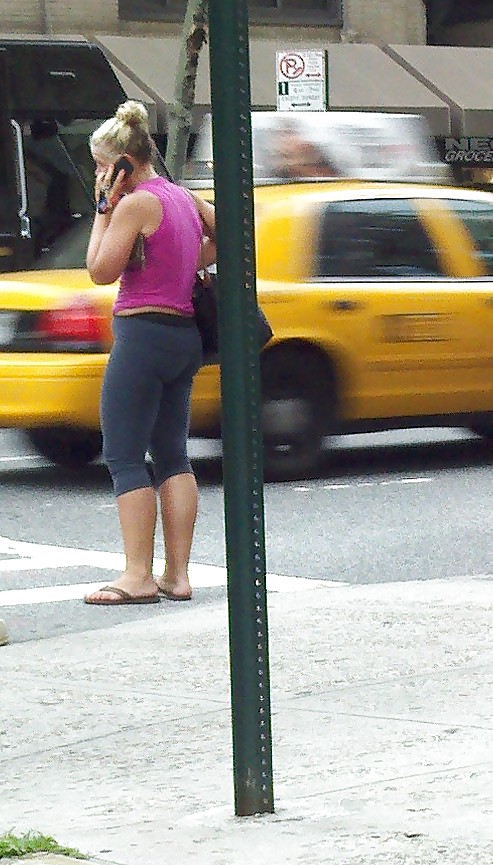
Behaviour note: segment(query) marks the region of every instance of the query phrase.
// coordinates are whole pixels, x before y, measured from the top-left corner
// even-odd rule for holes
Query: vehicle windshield
[[[69,229],[53,243],[49,250],[43,253],[33,266],[33,270],[45,270],[78,269],[86,267],[86,255],[92,223],[92,212],[90,216],[82,217],[75,221]]]
[[[94,166],[88,144],[89,136],[98,121],[76,120],[64,125],[49,119],[38,119],[24,123],[22,129],[23,171],[19,171],[19,213],[24,212],[29,228],[36,268],[44,268],[52,249],[59,248],[59,239],[68,237],[79,224],[93,213]],[[24,174],[26,199],[24,204],[22,180]]]

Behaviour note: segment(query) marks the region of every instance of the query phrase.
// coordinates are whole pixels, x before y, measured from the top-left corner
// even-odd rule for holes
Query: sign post
[[[299,50],[301,51],[276,52],[277,86],[277,110],[282,111],[327,111],[328,105],[327,51],[322,50]]]
[[[270,696],[265,563],[263,492],[263,463],[260,406],[260,383],[253,218],[253,193],[247,0],[209,0],[209,26],[214,175],[217,236],[217,265],[219,288],[219,328],[221,375],[222,431],[229,617],[235,811],[238,816],[273,812]]]

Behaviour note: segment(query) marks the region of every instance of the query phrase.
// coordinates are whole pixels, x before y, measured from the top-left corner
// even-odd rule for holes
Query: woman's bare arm
[[[204,234],[212,240],[215,240],[215,208],[214,204],[206,200],[193,191],[187,190],[195,203],[204,228]]]
[[[157,228],[162,217],[162,206],[153,195],[144,191],[138,191],[126,196],[123,186],[126,177],[121,169],[113,183],[114,164],[98,172],[95,181],[95,201],[100,203],[102,191],[108,206],[106,212],[101,212],[98,205],[91,232],[86,257],[86,266],[93,281],[97,284],[111,284],[119,278],[128,264],[136,241],[139,235],[147,236]]]
[[[195,192],[188,190],[196,205],[201,220],[203,232],[202,246],[197,267],[199,269],[207,267],[216,262],[217,254],[215,238],[215,209],[214,204],[205,200]]]
[[[140,194],[136,193],[121,199],[110,214],[96,214],[87,251],[86,264],[92,280],[97,284],[111,284],[119,278],[127,265],[136,239],[148,219],[148,202],[142,200]]]

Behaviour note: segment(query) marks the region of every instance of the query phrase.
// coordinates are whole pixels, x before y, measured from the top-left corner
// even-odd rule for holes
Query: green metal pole
[[[228,582],[235,810],[238,816],[273,812],[272,754],[264,522],[262,439],[260,415],[260,378],[256,312],[255,245],[254,241],[248,31],[246,0],[209,0],[209,25],[215,193],[218,255],[220,360],[221,364],[223,464]]]

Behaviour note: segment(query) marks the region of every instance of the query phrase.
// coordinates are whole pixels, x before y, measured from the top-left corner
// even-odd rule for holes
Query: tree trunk
[[[188,142],[192,125],[192,110],[195,99],[196,78],[200,49],[207,40],[208,12],[208,0],[188,0],[184,23],[179,57],[175,80],[174,103],[170,108],[168,114],[168,137],[166,151],[166,165],[173,178],[177,181],[181,179],[186,158]]]

